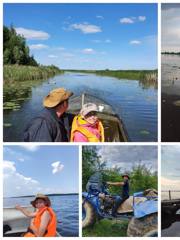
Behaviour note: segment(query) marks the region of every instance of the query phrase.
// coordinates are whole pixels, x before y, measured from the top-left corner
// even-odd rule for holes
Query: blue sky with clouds
[[[131,171],[133,167],[138,165],[139,163],[143,164],[149,169],[153,172],[158,170],[157,169],[158,158],[157,155],[157,146],[102,146],[98,147],[99,156],[101,156],[101,160],[102,162],[106,162],[108,167],[114,167],[116,166],[121,168],[123,172],[130,171]]]
[[[77,146],[40,146],[22,145],[20,146],[4,146],[3,176],[4,192],[4,197],[11,196],[16,196],[41,193],[78,193],[78,173],[79,169],[78,162],[79,154]]]
[[[180,50],[180,26],[179,22],[180,16],[180,5],[178,2],[177,4],[175,3],[172,4],[168,3],[169,4],[162,4],[162,15],[161,13],[162,21],[162,51],[170,51],[179,52]]]
[[[65,69],[103,69],[107,68],[112,69],[152,69],[157,68],[157,4],[65,4],[10,4],[4,4],[4,24],[7,26],[13,25],[18,33],[23,35],[26,39],[31,52],[39,63],[47,65],[54,64]]]
[[[162,190],[180,190],[180,159],[179,161],[180,155],[180,146],[178,145],[173,145],[175,146],[169,145],[171,146],[162,146],[162,157],[161,164],[162,174],[161,172],[162,177],[161,178]]]

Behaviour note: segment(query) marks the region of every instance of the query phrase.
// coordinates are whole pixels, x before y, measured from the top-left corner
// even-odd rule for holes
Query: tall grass
[[[158,77],[157,70],[110,70],[106,69],[108,70],[70,70],[68,71],[78,72],[95,74],[103,76],[107,76],[114,77],[120,79],[138,80],[141,82],[141,81],[144,83],[153,83],[156,85],[157,85],[157,81]]]
[[[62,73],[63,71],[54,66],[40,66],[36,67],[32,66],[16,65],[4,65],[3,70],[4,82],[13,81],[20,81],[33,80],[46,79],[55,75],[58,74]]]

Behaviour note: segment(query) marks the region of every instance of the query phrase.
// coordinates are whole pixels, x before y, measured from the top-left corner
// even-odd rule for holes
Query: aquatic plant
[[[86,73],[97,74],[97,75],[113,77],[120,79],[137,80],[139,80],[140,84],[141,85],[145,88],[147,88],[151,86],[155,86],[153,87],[157,88],[158,73],[157,70],[111,70],[107,69],[105,70],[69,70],[69,71]]]
[[[3,72],[4,84],[5,84],[9,81],[26,81],[33,80],[46,79],[50,77],[57,75],[55,74],[59,74],[63,73],[63,71],[56,67],[52,65],[53,66],[40,66],[36,67],[32,66],[16,65],[4,65],[3,68]]]

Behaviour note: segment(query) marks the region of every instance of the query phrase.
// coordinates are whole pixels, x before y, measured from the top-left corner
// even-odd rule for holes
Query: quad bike
[[[158,211],[157,196],[157,191],[155,190],[149,189],[143,192],[139,192],[131,196],[120,205],[117,212],[117,216],[115,217],[112,216],[112,209],[115,203],[116,196],[110,195],[108,190],[106,184],[102,182],[102,176],[98,172],[91,176],[86,186],[87,192],[82,192],[82,226],[83,228],[91,226],[98,220],[103,219],[110,219],[129,220],[127,232],[127,236],[148,236],[153,237],[158,236],[157,211]]]

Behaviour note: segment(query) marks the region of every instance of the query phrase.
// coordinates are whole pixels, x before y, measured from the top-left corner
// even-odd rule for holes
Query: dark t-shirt
[[[126,180],[125,178],[124,183],[122,190],[122,198],[128,198],[129,196],[129,182],[127,178]]]

